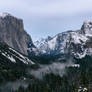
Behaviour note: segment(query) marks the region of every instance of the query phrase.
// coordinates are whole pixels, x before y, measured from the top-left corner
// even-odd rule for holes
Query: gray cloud
[[[14,9],[17,11],[15,12],[20,11],[24,11],[25,15],[26,13],[29,14],[31,16],[43,16],[41,17],[46,16],[44,17],[49,16],[65,16],[74,15],[80,13],[88,12],[89,10],[89,12],[92,11],[92,7],[91,3],[92,5],[92,0],[84,0],[86,1],[82,0],[26,0],[28,1],[24,0],[6,0],[8,1],[4,0],[0,0],[0,8],[3,9],[7,8],[7,10],[10,9]]]

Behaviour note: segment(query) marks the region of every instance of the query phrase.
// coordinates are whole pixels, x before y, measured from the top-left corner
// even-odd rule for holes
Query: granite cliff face
[[[13,48],[22,53],[27,55],[28,53],[27,54],[28,44],[31,43],[32,45],[32,47],[34,47],[33,43],[31,39],[31,38],[24,29],[23,22],[23,20],[21,19],[19,19],[7,13],[3,13],[1,14],[0,15],[0,41],[3,41]]]

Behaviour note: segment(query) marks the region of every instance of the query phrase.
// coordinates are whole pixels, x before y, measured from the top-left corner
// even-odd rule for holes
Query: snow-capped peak
[[[87,55],[92,55],[92,47],[91,49],[92,44],[91,46],[92,40],[91,42],[92,38],[92,21],[85,21],[83,24],[81,29],[76,31],[69,31],[57,34],[56,36],[52,37],[50,38],[52,39],[46,40],[46,39],[38,41],[35,43],[35,47],[36,45],[41,54],[52,55],[57,55],[70,53],[70,55],[72,55],[76,57],[77,58],[82,58],[86,56]]]
[[[86,26],[89,25],[92,25],[92,21],[88,20],[86,22],[85,20],[83,24]]]
[[[83,24],[81,29],[86,36],[92,36],[92,21],[85,21]]]

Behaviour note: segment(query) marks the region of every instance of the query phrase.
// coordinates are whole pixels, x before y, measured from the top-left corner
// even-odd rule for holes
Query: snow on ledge
[[[0,17],[4,18],[4,17],[8,16],[12,16],[8,13],[0,13]]]

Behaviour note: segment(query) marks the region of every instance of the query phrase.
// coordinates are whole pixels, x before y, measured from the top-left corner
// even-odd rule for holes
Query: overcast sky
[[[39,38],[48,36],[48,35],[52,36],[58,33],[69,30],[73,30],[80,29],[81,25],[82,25],[83,21],[88,20],[92,20],[92,0],[0,0],[0,12],[6,12],[10,13],[15,16],[23,19],[24,21],[25,29],[31,36],[33,40],[35,40]]]

